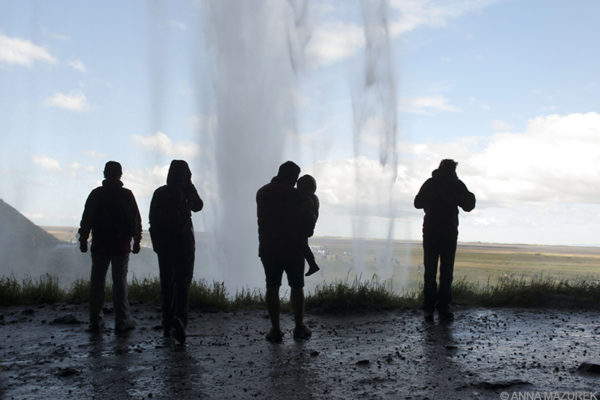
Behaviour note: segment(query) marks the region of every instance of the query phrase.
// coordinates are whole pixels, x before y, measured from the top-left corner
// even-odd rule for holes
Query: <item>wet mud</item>
[[[576,310],[548,310],[461,308],[456,311],[456,322],[425,324],[420,313],[412,310],[337,316],[308,314],[306,320],[313,333],[311,340],[300,342],[292,340],[292,320],[289,314],[281,315],[285,335],[283,344],[270,344],[263,339],[269,325],[265,311],[241,311],[226,313],[203,313],[192,310],[186,345],[180,346],[172,339],[163,338],[160,326],[160,311],[156,306],[140,304],[133,306],[138,328],[125,335],[117,335],[109,327],[100,334],[87,334],[87,306],[62,304],[30,307],[0,307],[0,395],[1,399],[167,399],[172,398],[245,399],[497,399],[523,392],[585,393],[599,398],[600,378],[600,319],[597,312]],[[106,314],[107,326],[112,326],[111,314]]]

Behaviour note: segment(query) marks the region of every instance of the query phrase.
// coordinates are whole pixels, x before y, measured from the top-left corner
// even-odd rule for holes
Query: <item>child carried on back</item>
[[[316,180],[310,175],[304,175],[297,180],[297,190],[304,195],[310,204],[310,209],[314,216],[315,224],[319,214],[319,200],[315,193],[316,191]],[[308,276],[312,275],[320,269],[315,260],[314,255],[308,244],[308,237],[306,237],[304,248],[304,255],[307,262],[308,262],[309,268],[305,275]],[[312,233],[308,236],[312,236]]]

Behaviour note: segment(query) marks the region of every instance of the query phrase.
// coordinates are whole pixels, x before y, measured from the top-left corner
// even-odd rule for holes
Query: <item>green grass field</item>
[[[581,301],[588,306],[600,302],[600,248],[583,247],[518,245],[463,243],[458,246],[454,275],[454,301],[461,303],[488,306],[536,306],[548,303],[547,299],[557,295]],[[416,307],[420,304],[423,272],[423,253],[420,241],[357,240],[334,238],[313,238],[309,242],[314,248],[317,261],[322,270],[313,277],[307,278],[307,308],[329,312]],[[58,277],[48,275],[20,280],[10,277],[0,277],[0,305],[48,303],[60,301],[85,302],[88,298],[88,282],[84,279],[76,280],[71,287],[61,287]],[[245,308],[264,308],[263,289],[245,289],[232,294],[223,282],[209,282],[200,279],[193,282],[189,299],[193,306],[211,310],[227,310]],[[160,298],[160,286],[157,278],[150,278],[130,280],[129,294],[131,301],[158,302]],[[55,228],[48,231],[63,240],[74,235],[74,228]],[[110,287],[107,291],[107,301],[110,301]],[[284,302],[283,309],[290,307]],[[287,297],[284,289],[281,296]]]
[[[455,280],[463,280],[467,282],[482,284],[509,279],[522,279],[527,280],[548,279],[575,281],[583,280],[593,282],[600,280],[600,248],[585,247],[517,245],[483,244],[459,244],[456,256],[454,275]],[[342,277],[369,279],[374,275],[384,280],[389,280],[393,288],[397,290],[418,288],[422,284],[423,266],[423,250],[420,242],[391,242],[391,268],[384,266],[382,261],[386,250],[386,242],[370,240],[354,242],[350,240],[322,238],[311,240],[312,245],[325,250],[325,255],[317,254],[317,262],[323,267],[321,274],[325,281],[338,280]],[[364,260],[362,267],[355,267],[355,257]]]

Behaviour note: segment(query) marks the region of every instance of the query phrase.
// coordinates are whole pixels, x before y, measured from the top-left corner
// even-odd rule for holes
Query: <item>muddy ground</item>
[[[287,333],[282,344],[270,344],[263,339],[269,324],[265,311],[242,311],[227,313],[203,313],[192,310],[187,343],[180,347],[171,339],[164,339],[159,328],[159,309],[154,305],[133,304],[138,327],[126,336],[118,336],[109,328],[99,335],[86,333],[86,305],[58,305],[0,308],[0,399],[128,399],[206,398],[211,399],[468,399],[472,398],[495,399],[515,398],[520,393],[555,393],[562,396],[580,392],[587,399],[600,398],[600,367],[591,365],[587,372],[578,368],[584,363],[600,363],[600,318],[597,311],[459,308],[453,324],[425,324],[419,311],[407,310],[336,316],[307,314],[307,323],[313,330],[313,338],[305,342],[296,342],[291,338],[292,320],[289,314],[282,315],[282,324]]]

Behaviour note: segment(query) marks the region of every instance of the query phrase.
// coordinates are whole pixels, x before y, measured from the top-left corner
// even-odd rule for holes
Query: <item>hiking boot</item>
[[[305,325],[301,325],[296,327],[295,326],[294,332],[294,336],[293,334],[294,339],[299,340],[306,340],[310,338],[312,333],[309,328],[308,329]]]
[[[115,325],[115,332],[121,334],[119,333],[124,333],[129,331],[135,329],[135,324],[134,320],[130,319],[122,323],[118,324]]]
[[[314,262],[309,262],[309,269],[306,273],[305,276],[309,276],[315,273],[320,270],[320,269],[316,263],[316,262],[312,261]]]
[[[90,324],[86,330],[86,332],[95,334],[100,333],[104,330],[104,323],[102,320],[101,322],[95,323],[90,323]]]
[[[180,318],[175,318],[173,321],[173,335],[176,340],[181,344],[185,344],[186,337],[185,328],[183,323]]]
[[[280,330],[276,330],[272,328],[266,335],[266,340],[272,343],[281,343],[283,339],[283,334]]]

